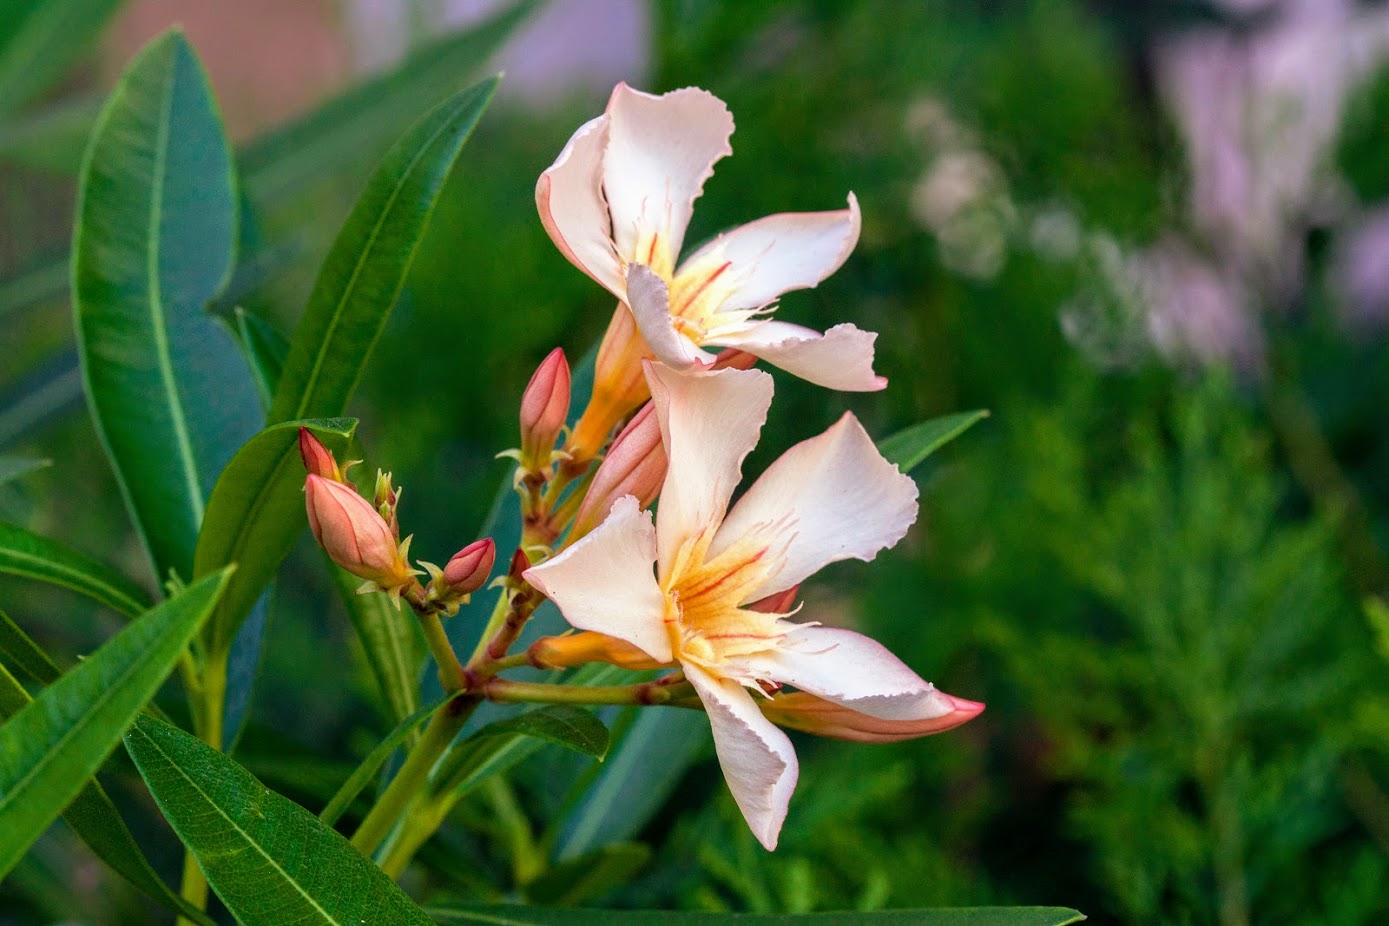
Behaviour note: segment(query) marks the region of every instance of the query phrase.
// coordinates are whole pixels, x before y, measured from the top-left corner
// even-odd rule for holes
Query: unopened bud
[[[300,427],[298,431],[299,450],[305,467],[310,474],[339,483],[344,481],[343,474],[333,455],[313,434],[308,428]]]
[[[561,430],[566,423],[570,401],[571,383],[570,369],[562,349],[557,347],[544,360],[533,375],[523,394],[520,411],[521,459],[523,468],[540,469],[549,465],[552,452]]]
[[[306,506],[309,523],[315,538],[334,562],[352,574],[368,580],[384,591],[398,591],[414,580],[406,555],[409,541],[398,545],[394,534],[376,509],[350,486],[310,473],[305,484]]]
[[[469,594],[485,585],[494,566],[496,550],[494,541],[490,538],[485,538],[468,545],[452,557],[443,570],[444,579],[457,594]]]
[[[602,662],[637,671],[659,668],[666,664],[659,663],[633,644],[601,633],[586,631],[560,636],[541,637],[526,650],[531,663],[538,668],[553,669],[570,667],[592,662]]]
[[[396,512],[400,495],[400,490],[392,485],[392,474],[383,472],[378,469],[374,494],[374,503],[379,513],[389,526],[394,536],[399,537],[398,524]]]
[[[568,542],[572,543],[592,530],[606,517],[614,502],[627,495],[635,496],[642,508],[649,506],[659,493],[668,469],[668,461],[657,416],[651,403],[646,403],[614,440],[605,458],[598,468],[578,512]]]
[[[936,691],[933,695],[934,716],[918,719],[886,720],[869,715],[804,692],[780,693],[768,699],[757,699],[764,715],[778,725],[790,729],[838,739],[869,743],[895,742],[946,731],[971,720],[984,710],[985,705]]]
[[[469,596],[486,584],[495,562],[495,544],[491,538],[484,538],[468,545],[453,556],[442,570],[428,562],[423,564],[431,576],[426,592],[426,600],[444,614],[451,615],[457,612],[458,608],[469,600]]]

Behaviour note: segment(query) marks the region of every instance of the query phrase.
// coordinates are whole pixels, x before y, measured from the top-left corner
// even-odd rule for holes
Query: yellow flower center
[[[673,567],[662,586],[666,599],[664,619],[676,659],[693,662],[721,677],[731,677],[750,685],[757,684],[758,678],[741,678],[734,667],[739,659],[773,649],[792,627],[781,619],[785,615],[756,611],[743,607],[779,563],[784,544],[784,531],[755,532],[710,558],[707,553],[714,532],[710,530],[686,541],[678,551]]]

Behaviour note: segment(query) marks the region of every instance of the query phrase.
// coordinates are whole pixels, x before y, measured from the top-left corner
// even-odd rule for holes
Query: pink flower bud
[[[795,692],[776,695],[759,703],[764,715],[778,725],[787,728],[838,739],[869,743],[895,742],[946,731],[971,720],[984,710],[984,704],[939,693],[951,703],[954,709],[943,715],[921,720],[886,720],[873,717],[803,692]]]
[[[544,359],[533,375],[523,394],[520,413],[521,449],[522,465],[533,470],[549,465],[551,452],[566,421],[570,402],[571,382],[570,369],[562,349],[557,348]]]
[[[489,578],[495,562],[496,548],[492,538],[485,538],[470,544],[454,555],[444,567],[443,578],[452,594],[460,596],[469,594],[484,586]]]
[[[626,495],[635,496],[643,509],[652,503],[659,492],[666,476],[668,461],[657,417],[651,403],[646,403],[614,440],[606,457],[598,468],[578,513],[568,542],[572,543],[589,532],[606,517],[613,503]]]
[[[412,581],[413,573],[403,555],[389,526],[373,506],[350,486],[310,473],[305,484],[306,506],[309,523],[315,538],[335,563],[355,575],[374,582],[383,589],[400,588]]]
[[[298,431],[299,450],[305,467],[309,473],[334,482],[343,482],[343,476],[332,453],[306,428],[300,427]]]

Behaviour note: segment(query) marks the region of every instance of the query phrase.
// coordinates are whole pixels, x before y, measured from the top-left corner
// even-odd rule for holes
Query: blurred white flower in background
[[[1354,331],[1366,332],[1384,328],[1389,322],[1389,206],[1382,206],[1358,220],[1339,241],[1334,261],[1334,270],[1344,321]]]
[[[1159,85],[1185,140],[1190,177],[1190,217],[1197,230],[1233,269],[1247,276],[1276,301],[1295,291],[1302,283],[1303,236],[1310,223],[1328,221],[1342,206],[1342,188],[1331,161],[1349,94],[1384,62],[1389,46],[1389,7],[1367,7],[1350,0],[1286,0],[1282,3],[1223,0],[1232,11],[1264,14],[1247,29],[1202,28],[1178,33],[1155,48]]]
[[[499,98],[522,99],[529,103],[550,104],[578,94],[602,97],[618,81],[641,82],[650,66],[650,6],[642,0],[566,0],[543,5],[488,66],[507,73]],[[421,37],[452,32],[493,14],[510,5],[513,0],[344,0],[343,11],[359,70],[369,72],[385,69],[401,58]]]
[[[936,236],[941,262],[949,269],[964,276],[987,281],[1001,272],[1008,254],[1010,237],[1017,222],[1017,210],[1010,197],[1005,173],[995,160],[979,148],[977,137],[971,129],[954,120],[945,102],[927,97],[907,110],[906,130],[924,146],[928,159],[927,167],[914,186],[910,200],[910,211],[918,223]]]

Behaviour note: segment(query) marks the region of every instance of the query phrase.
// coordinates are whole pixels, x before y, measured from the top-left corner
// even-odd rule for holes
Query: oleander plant
[[[823,333],[771,317],[782,294],[815,286],[847,261],[860,237],[861,209],[771,215],[718,235],[680,259],[693,206],[717,161],[729,153],[734,120],[722,100],[696,87],[655,95],[618,84],[604,113],[581,126],[535,186],[539,219],[561,254],[618,300],[605,334],[575,375],[561,347],[547,355],[520,396],[476,397],[520,406],[516,447],[496,449],[515,463],[487,536],[428,554],[401,523],[402,488],[382,469],[367,477],[370,438],[345,411],[402,289],[443,187],[499,84],[496,77],[457,92],[418,117],[381,159],[331,246],[295,330],[285,341],[249,312],[210,313],[241,269],[239,173],[198,55],[179,31],[156,38],[134,58],[95,119],[81,167],[71,263],[74,324],[87,408],[159,588],[154,592],[52,538],[5,525],[6,570],[67,586],[126,616],[130,623],[73,667],[63,669],[12,618],[4,617],[4,725],[0,729],[0,872],[8,874],[60,815],[101,861],[182,922],[213,923],[219,910],[247,926],[299,923],[569,922],[537,907],[481,905],[487,894],[441,903],[429,884],[412,896],[396,884],[459,806],[485,790],[504,802],[519,760],[549,744],[602,763],[614,738],[596,707],[705,717],[729,794],[763,851],[774,852],[799,779],[790,730],[870,744],[943,732],[978,717],[985,705],[943,693],[869,636],[823,624],[799,587],[822,568],[845,559],[871,560],[903,539],[919,514],[912,468],[978,418],[967,414],[924,422],[876,444],[853,413],[790,448],[740,490],[744,464],[772,410],[776,379],[792,375],[828,389],[869,392],[888,386],[873,370],[875,334],[844,322]],[[256,660],[268,587],[306,526],[322,550],[383,690],[395,692],[399,716],[325,802],[299,802],[268,787],[234,757],[245,722],[246,659]],[[177,887],[158,873],[98,777],[122,748],[186,856]],[[1069,909],[1032,907],[899,912],[893,922],[1062,924],[1079,917]],[[521,878],[523,896],[538,882],[612,876],[610,859],[579,856]],[[544,782],[580,797],[595,784],[583,763]],[[173,677],[184,701],[164,708],[158,693]],[[661,751],[649,748],[628,761],[659,764]],[[298,679],[328,689],[345,679]]]
[[[10,0],[0,4],[0,926],[395,924],[1049,926],[1062,923],[1367,926],[1389,921],[1389,166],[1389,6],[1376,0],[910,0]]]

